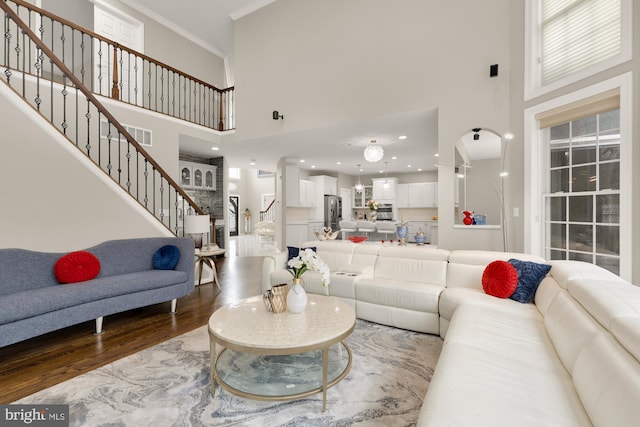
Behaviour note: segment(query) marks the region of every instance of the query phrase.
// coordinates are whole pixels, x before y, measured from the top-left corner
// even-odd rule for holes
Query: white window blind
[[[590,66],[615,56],[621,52],[621,0],[541,0],[541,21],[542,39],[541,52],[542,86],[551,83]]]

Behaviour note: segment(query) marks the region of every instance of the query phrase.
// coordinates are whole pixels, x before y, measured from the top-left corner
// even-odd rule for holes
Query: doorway
[[[238,231],[239,220],[238,216],[239,196],[229,196],[229,205],[228,209],[229,209],[228,215],[229,223],[229,236],[238,236],[239,232]]]
[[[142,53],[144,48],[144,28],[142,23],[116,11],[95,5],[94,10],[94,31],[99,34],[121,45]],[[143,75],[143,64],[141,58],[123,54],[120,58],[118,68],[120,87],[120,100],[137,105],[143,105],[142,87]],[[113,70],[113,46],[95,40],[94,52],[96,56],[94,60],[96,68],[94,75],[94,92],[110,97],[111,93]]]

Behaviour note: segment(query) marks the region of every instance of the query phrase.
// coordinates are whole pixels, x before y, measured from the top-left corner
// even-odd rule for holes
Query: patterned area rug
[[[353,363],[348,375],[339,383],[327,391],[327,412],[322,412],[322,393],[294,401],[270,402],[251,400],[236,396],[217,387],[214,398],[210,397],[209,342],[206,325],[193,331],[27,397],[15,403],[50,404],[70,404],[70,426],[342,426],[360,425],[375,426],[408,426],[416,424],[421,406],[442,346],[440,337],[407,331],[358,320],[355,330],[347,341],[353,352]]]

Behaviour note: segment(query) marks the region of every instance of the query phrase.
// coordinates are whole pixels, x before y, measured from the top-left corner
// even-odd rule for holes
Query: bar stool
[[[340,230],[342,234],[342,240],[346,240],[347,236],[348,238],[348,233],[357,231],[357,223],[353,221],[345,220],[340,220],[339,223]]]
[[[395,235],[396,233],[396,226],[393,222],[389,221],[378,221],[376,224],[376,231],[384,236],[383,239],[388,240],[388,237],[391,233],[391,235]]]
[[[364,233],[366,237],[368,237],[368,233],[371,232],[375,232],[376,228],[376,224],[372,222],[367,220],[358,220],[357,222],[356,220],[357,227],[357,231],[360,233]]]

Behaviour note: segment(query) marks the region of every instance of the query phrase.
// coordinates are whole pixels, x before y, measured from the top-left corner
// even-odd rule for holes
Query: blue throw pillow
[[[300,248],[296,247],[287,246],[288,252],[288,258],[287,262],[292,259],[298,256],[299,254]],[[310,249],[314,251],[314,252],[318,252],[316,247],[306,247],[302,249]]]
[[[509,297],[514,300],[523,303],[529,303],[533,301],[537,288],[543,279],[547,274],[551,268],[551,265],[543,264],[527,261],[523,261],[515,259],[509,259],[508,261],[516,270],[518,277],[518,282],[515,292]]]
[[[158,249],[154,254],[152,260],[153,268],[160,270],[171,270],[175,269],[179,260],[180,256],[180,252],[179,248],[173,245],[165,245]]]

